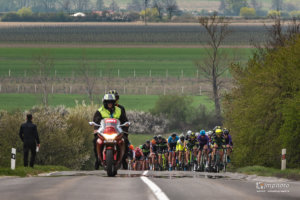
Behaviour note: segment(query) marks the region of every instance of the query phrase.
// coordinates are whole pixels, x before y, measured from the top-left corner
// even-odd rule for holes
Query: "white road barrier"
[[[142,175],[141,179],[151,190],[154,194],[157,199],[160,200],[169,200],[169,198],[167,196],[156,184],[146,177],[145,176],[147,175],[148,171],[144,171],[143,176]]]
[[[12,148],[11,155],[11,169],[14,170],[16,165],[15,166],[16,160],[16,149],[14,148]]]

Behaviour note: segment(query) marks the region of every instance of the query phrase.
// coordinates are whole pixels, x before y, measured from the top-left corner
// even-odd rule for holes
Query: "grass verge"
[[[252,175],[267,176],[272,176],[280,178],[285,178],[295,180],[300,180],[300,169],[289,169],[283,170],[272,168],[260,166],[247,166],[249,167],[245,167],[236,169],[236,172],[246,174]]]
[[[0,168],[0,176],[18,176],[23,177],[34,176],[39,174],[44,173],[55,171],[66,171],[71,170],[67,168],[62,166],[54,166],[48,165],[45,166],[35,165],[34,168],[28,167],[16,167],[16,169],[14,170],[9,169],[11,168]]]

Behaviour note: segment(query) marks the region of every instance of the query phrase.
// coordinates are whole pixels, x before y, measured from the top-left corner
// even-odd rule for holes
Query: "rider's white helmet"
[[[198,132],[196,132],[195,135],[197,137],[201,134]]]
[[[191,129],[190,131],[189,129],[187,132],[187,135],[191,135],[192,133]]]

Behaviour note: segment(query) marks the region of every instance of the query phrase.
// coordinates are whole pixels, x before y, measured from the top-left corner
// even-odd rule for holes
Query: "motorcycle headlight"
[[[103,135],[105,139],[105,140],[110,141],[112,141],[116,138],[117,134],[113,134],[107,135],[109,134],[103,134]]]

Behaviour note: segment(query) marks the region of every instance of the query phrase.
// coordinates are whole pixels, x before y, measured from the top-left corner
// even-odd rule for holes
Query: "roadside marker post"
[[[285,170],[286,168],[286,149],[282,149],[282,156],[281,161],[282,159],[281,164],[281,170]]]
[[[15,170],[16,156],[16,149],[14,148],[12,148],[11,155],[11,169],[14,170]]]

